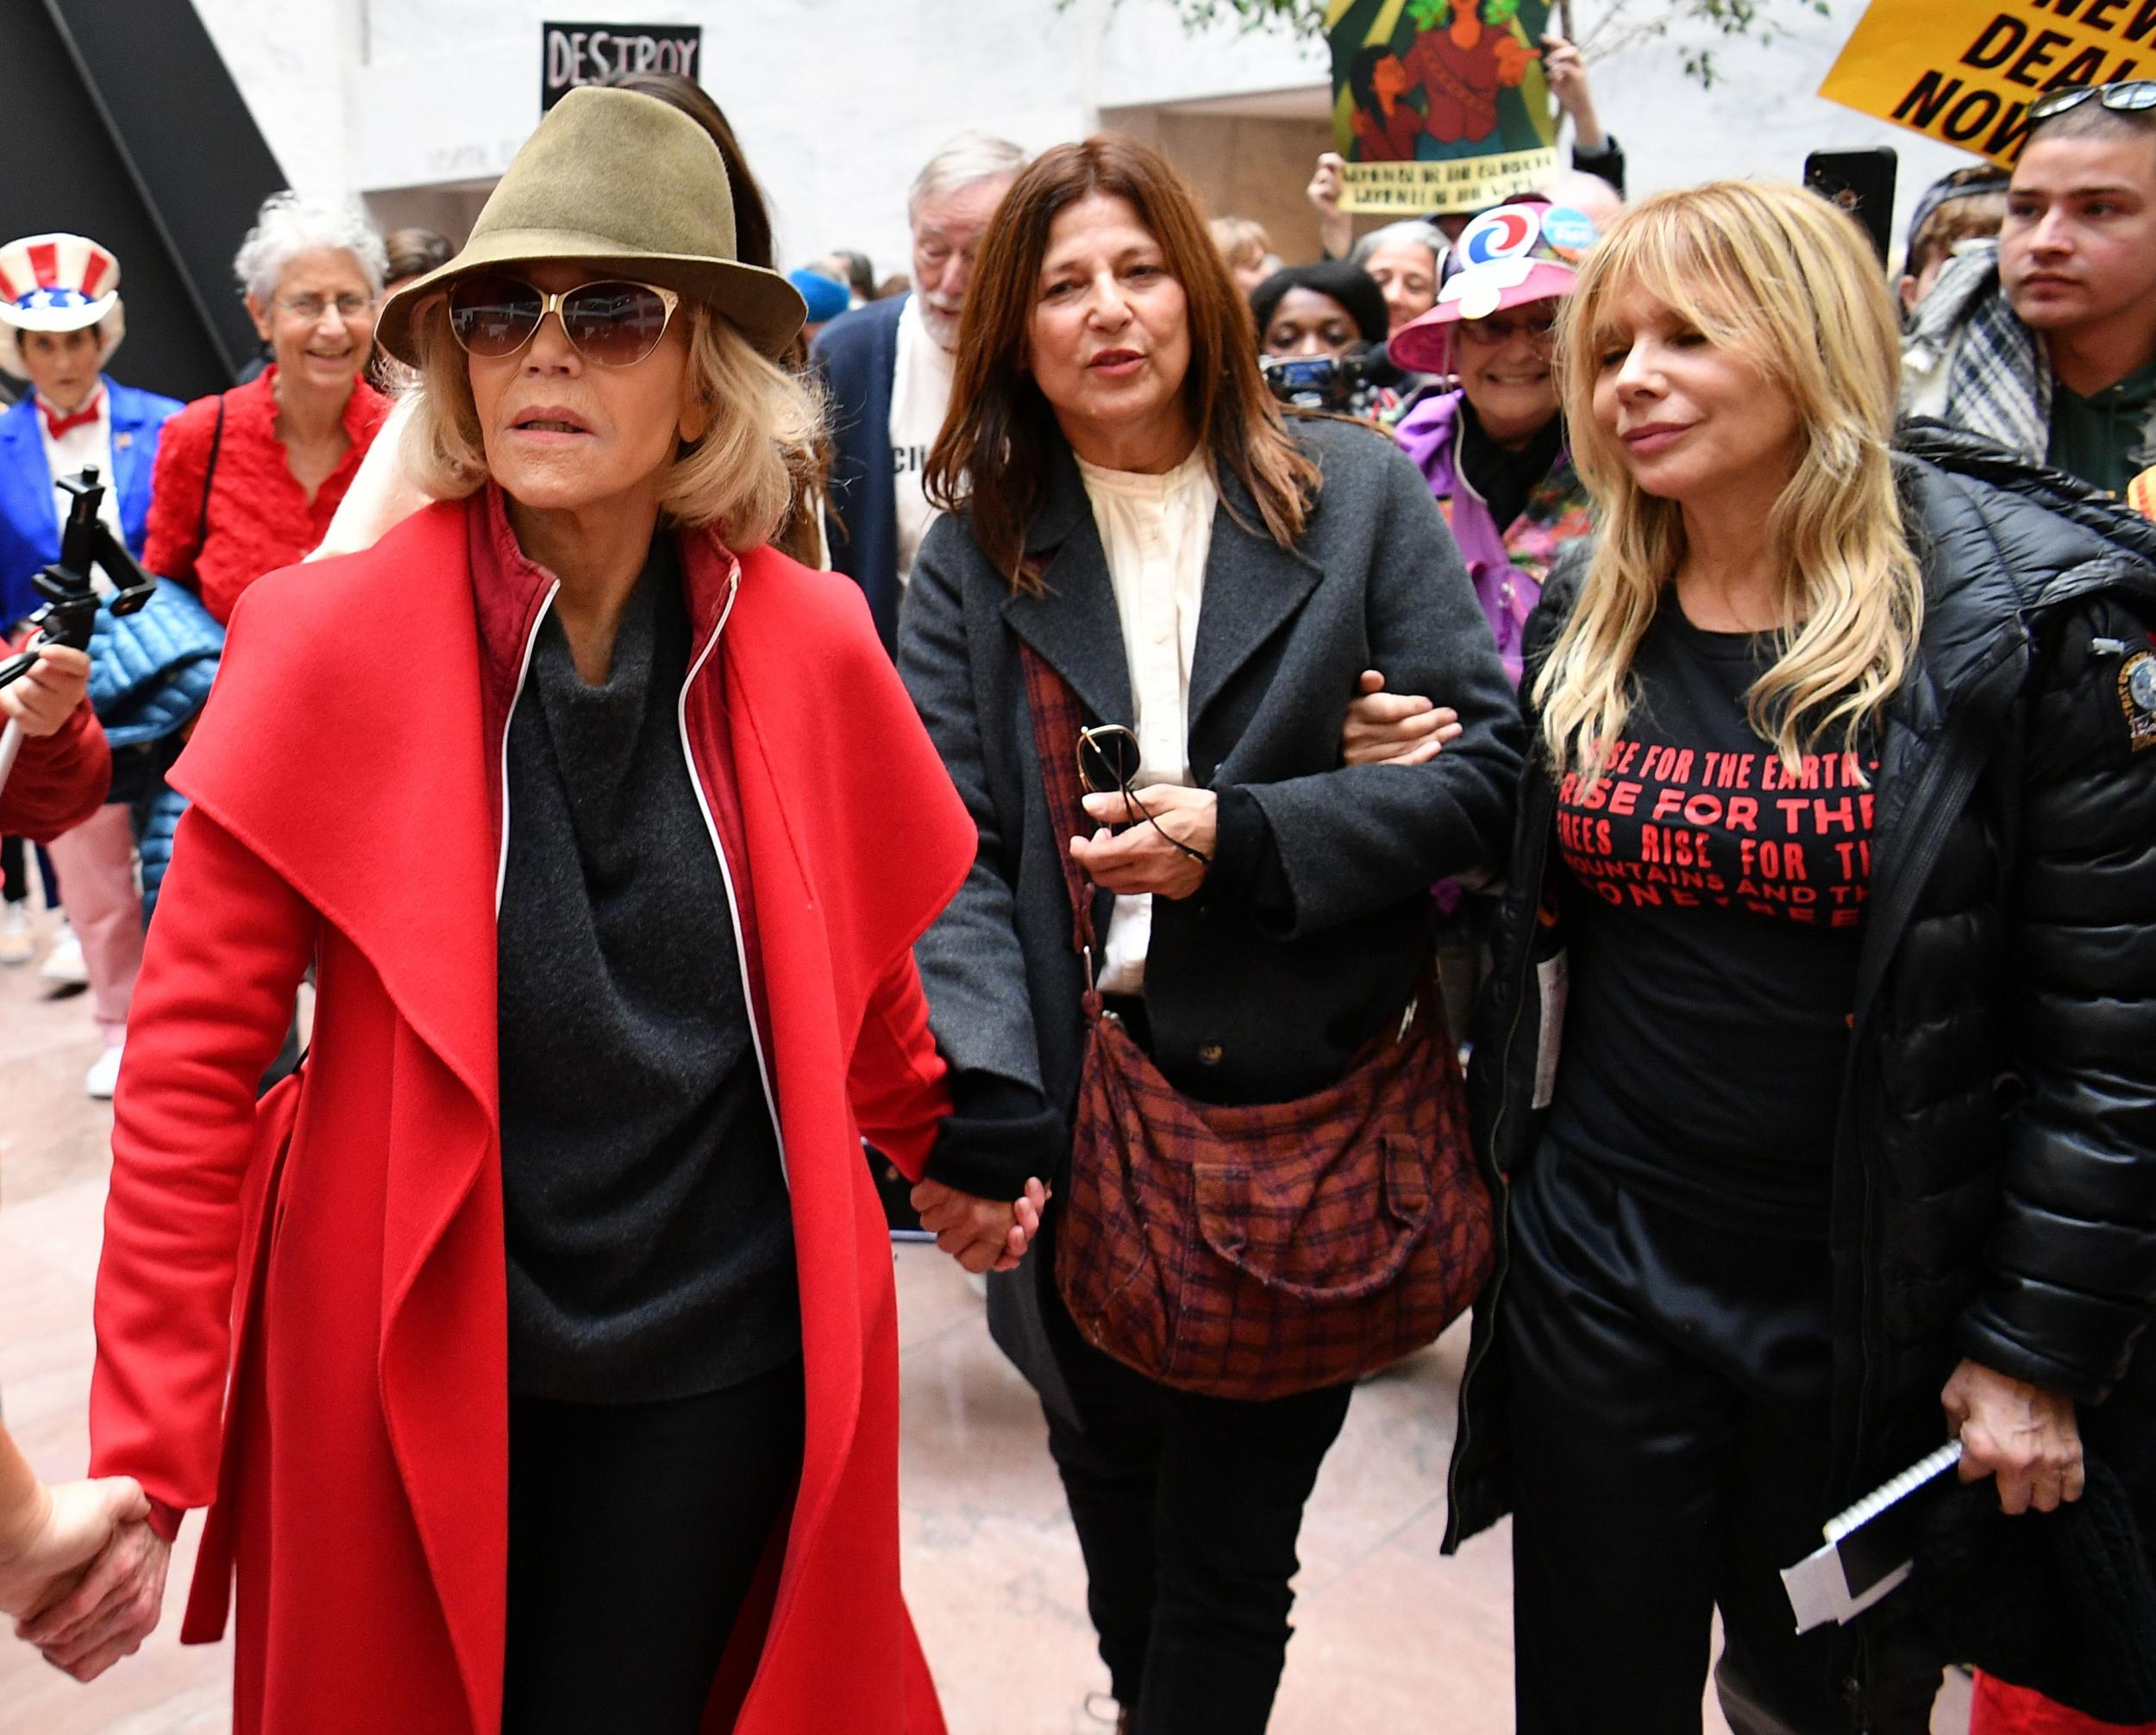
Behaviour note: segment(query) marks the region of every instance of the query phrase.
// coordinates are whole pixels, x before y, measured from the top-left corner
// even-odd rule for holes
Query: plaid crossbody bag
[[[1471,1154],[1462,1081],[1432,977],[1333,1086],[1294,1101],[1232,1107],[1197,1102],[1174,1088],[1094,987],[1092,886],[1064,849],[1063,871],[1074,917],[1074,945],[1087,965],[1087,1039],[1075,1118],[1070,1180],[1059,1207],[1055,1275],[1064,1303],[1086,1338],[1115,1359],[1169,1387],[1242,1400],[1266,1400],[1353,1380],[1432,1342],[1470,1302],[1492,1268],[1494,1243],[1490,1199]],[[1075,755],[1083,712],[1068,682],[1029,646],[1019,648],[1048,807],[1058,839],[1089,833]]]

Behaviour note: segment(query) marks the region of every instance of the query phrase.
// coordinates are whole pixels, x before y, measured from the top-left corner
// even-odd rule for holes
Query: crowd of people
[[[1576,52],[1548,38],[1543,64],[1573,130],[1571,166],[1535,195],[1355,236],[1330,156],[1309,186],[1323,256],[1286,266],[1259,225],[1204,209],[1161,153],[1110,134],[1040,151],[966,133],[914,175],[904,279],[843,251],[782,274],[766,201],[723,113],[686,79],[646,73],[565,97],[521,151],[461,245],[295,192],[268,200],[234,261],[266,365],[189,406],[118,383],[120,261],[90,237],[41,235],[0,247],[0,361],[28,391],[0,420],[0,626],[12,629],[5,963],[33,964],[29,861],[69,924],[41,968],[87,981],[114,1117],[91,1418],[96,1481],[43,1488],[0,1432],[0,1603],[58,1668],[92,1680],[156,1627],[181,1517],[209,1509],[183,1636],[216,1637],[236,1601],[238,1727],[473,1734],[940,1729],[934,1682],[899,1593],[897,1331],[879,1169],[987,1294],[988,1330],[1038,1394],[1122,1732],[1260,1735],[1285,1664],[1303,1513],[1357,1387],[1472,1308],[1445,1547],[1511,1514],[1517,1725],[1527,1735],[1695,1730],[1720,1612],[1716,1691],[1740,1735],[1927,1731],[1944,1666],[1977,1666],[1977,1735],[2156,1723],[2156,85],[2137,81],[2046,94],[2015,167],[1949,175],[1919,202],[1896,289],[1850,217],[1800,187],[1717,181],[1631,204]],[[1953,1437],[1961,1458],[1905,1588],[1848,1625],[1797,1633],[1781,1580],[1828,1519]],[[148,609],[102,612],[87,650],[34,636],[74,473],[91,464],[111,529],[160,581]],[[383,635],[429,648],[424,680],[384,680]]]

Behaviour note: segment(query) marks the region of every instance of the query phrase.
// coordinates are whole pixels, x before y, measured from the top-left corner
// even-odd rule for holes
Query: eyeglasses
[[[2096,85],[2086,85],[2059,89],[2045,94],[2031,105],[2028,116],[2031,125],[2043,122],[2075,109],[2093,97],[2106,109],[2115,112],[2137,113],[2156,107],[2156,81],[2135,79]]]
[[[1550,341],[1557,321],[1553,312],[1531,316],[1507,317],[1494,316],[1480,319],[1462,320],[1459,329],[1461,335],[1491,345],[1507,342],[1520,335],[1539,342]]]
[[[1203,866],[1210,866],[1210,856],[1172,836],[1138,799],[1131,786],[1140,767],[1140,746],[1134,731],[1123,724],[1108,724],[1081,729],[1076,748],[1080,780],[1089,792],[1100,794],[1120,792],[1127,805],[1178,851]]]
[[[368,314],[373,305],[371,298],[349,293],[329,298],[316,293],[277,298],[276,304],[283,310],[310,323],[318,323],[333,307],[341,321],[348,324],[355,323]]]
[[[587,360],[607,367],[626,367],[644,360],[659,345],[680,303],[680,296],[670,290],[630,281],[602,280],[553,294],[506,274],[480,274],[457,279],[448,292],[449,328],[466,353],[487,360],[514,356],[531,341],[548,314],[558,314],[570,344]]]

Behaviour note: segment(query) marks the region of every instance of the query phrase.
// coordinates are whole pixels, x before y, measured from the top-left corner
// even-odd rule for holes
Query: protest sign
[[[549,110],[570,89],[601,82],[619,72],[641,71],[670,72],[697,79],[701,42],[700,25],[546,22],[542,24],[542,114]]]
[[[1821,96],[2011,166],[2027,138],[2028,107],[2047,89],[2134,78],[2143,64],[2156,65],[2156,0],[1872,0],[1820,90]]]
[[[1545,185],[1556,168],[1555,121],[1540,62],[1540,39],[1548,24],[1548,0],[1330,0],[1326,23],[1333,66],[1336,139],[1345,164],[1343,210],[1401,215],[1476,210]]]

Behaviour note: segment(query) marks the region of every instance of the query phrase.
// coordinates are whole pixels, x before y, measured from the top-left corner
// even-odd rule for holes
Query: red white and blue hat
[[[1440,373],[1451,371],[1450,347],[1452,328],[1462,321],[1483,319],[1504,310],[1564,296],[1574,286],[1580,262],[1599,237],[1595,224],[1583,212],[1537,197],[1511,201],[1480,214],[1463,230],[1446,261],[1446,275],[1433,308],[1392,335],[1388,351],[1396,365],[1413,371]]]
[[[63,232],[19,238],[0,247],[0,366],[18,377],[28,377],[18,348],[19,334],[26,331],[59,333],[98,327],[101,369],[121,342],[124,328],[123,310],[118,292],[121,273],[117,260],[108,249],[85,237]]]

